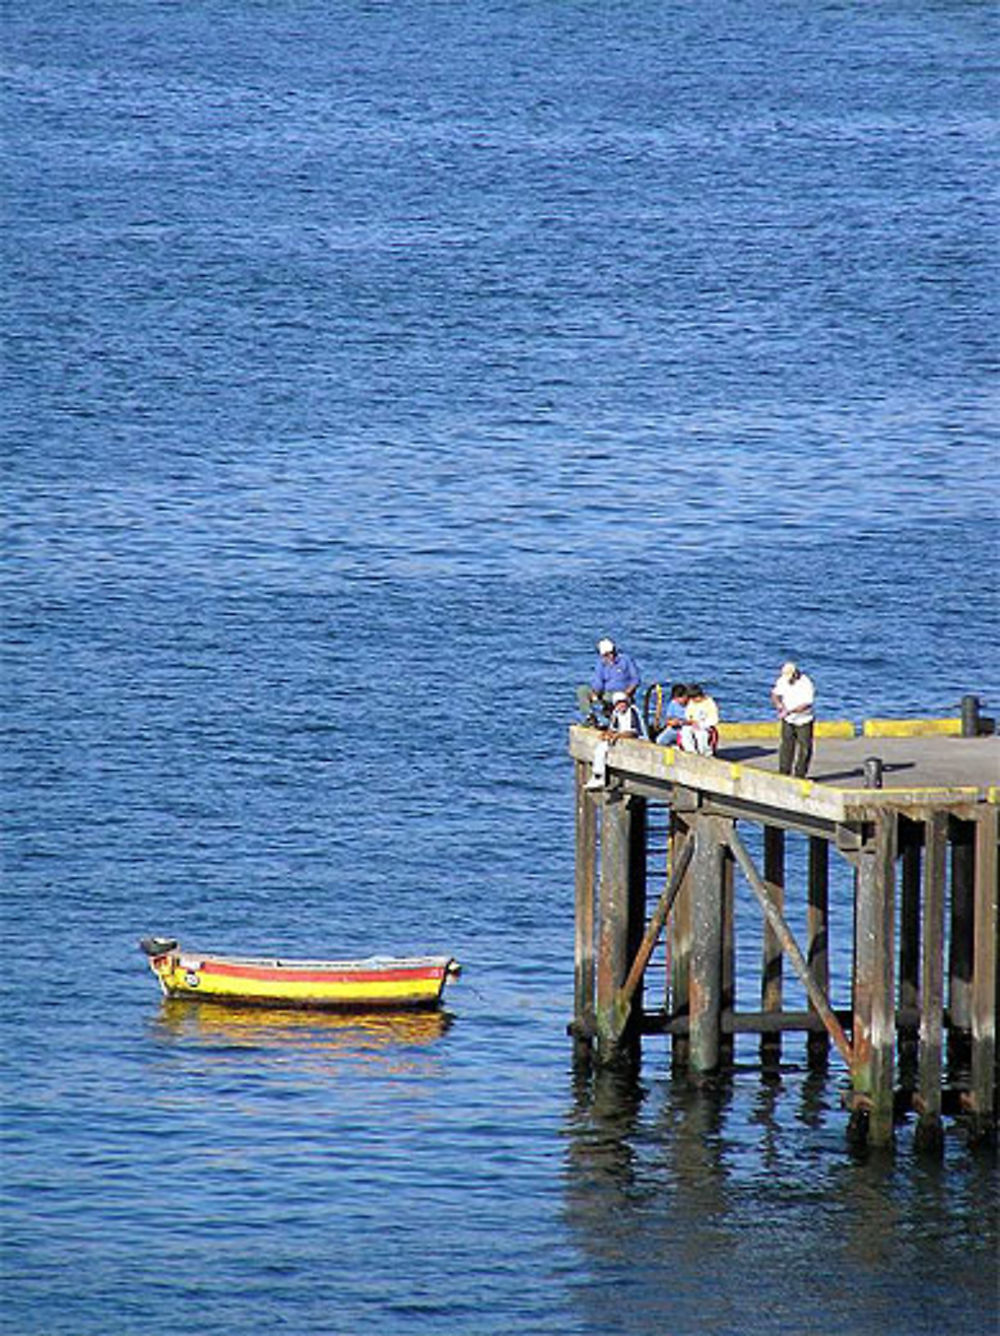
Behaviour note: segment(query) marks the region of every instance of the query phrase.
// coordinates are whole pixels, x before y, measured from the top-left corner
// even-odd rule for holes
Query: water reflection
[[[450,1014],[443,1011],[417,1011],[346,1013],[296,1009],[235,1007],[213,1002],[194,1003],[164,999],[152,1028],[157,1039],[172,1042],[196,1042],[201,1049],[208,1047],[221,1051],[254,1050],[268,1053],[358,1060],[384,1058],[429,1046],[443,1037],[453,1022]]]
[[[823,1333],[893,1332],[926,1333],[955,1329],[963,1311],[997,1314],[997,1164],[992,1156],[971,1153],[956,1137],[942,1163],[924,1163],[902,1138],[896,1153],[858,1158],[850,1153],[837,1084],[825,1075],[788,1068],[776,1079],[762,1080],[759,1072],[737,1069],[726,1082],[700,1087],[672,1077],[642,1080],[637,1070],[601,1072],[576,1069],[565,1123],[564,1218],[586,1263],[576,1293],[590,1330],[648,1332],[650,1314],[657,1313],[658,1329],[681,1333],[797,1331]],[[628,1277],[628,1303],[613,1285],[617,1276]],[[748,1300],[766,1283],[766,1303]]]

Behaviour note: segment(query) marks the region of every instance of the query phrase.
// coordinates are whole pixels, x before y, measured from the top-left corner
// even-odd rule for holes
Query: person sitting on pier
[[[813,747],[815,687],[808,675],[802,672],[794,662],[785,662],[770,693],[780,721],[779,772],[803,779],[807,774],[812,757]]]
[[[714,756],[718,746],[720,714],[716,701],[698,684],[691,684],[688,688],[688,697],[685,714],[687,719],[679,731],[678,744],[681,750],[697,753],[706,756]]]
[[[658,744],[672,747],[678,743],[680,732],[687,719],[686,711],[689,698],[689,689],[685,683],[672,683],[670,691],[670,697],[666,705],[664,726],[657,734],[655,739]]]
[[[608,731],[616,737],[643,737],[645,731],[639,710],[626,691],[615,691],[612,696],[612,711],[608,724]]]
[[[607,780],[606,768],[609,749],[618,738],[638,738],[646,735],[640,713],[625,691],[613,692],[611,715],[601,740],[596,744],[592,761],[592,776],[586,787],[589,791],[604,788]]]
[[[596,661],[590,685],[576,688],[578,704],[587,724],[596,727],[598,722],[595,707],[600,706],[606,717],[610,715],[612,704],[612,697],[615,692],[625,692],[630,702],[634,700],[641,679],[638,668],[634,660],[624,649],[620,649],[610,637],[605,637],[597,642],[598,657]]]

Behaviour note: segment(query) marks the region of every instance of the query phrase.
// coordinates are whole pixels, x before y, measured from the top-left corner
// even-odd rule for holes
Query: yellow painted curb
[[[864,737],[910,737],[933,736],[962,736],[962,722],[960,718],[942,718],[940,719],[872,719],[864,721],[863,732]]]
[[[774,721],[723,722],[718,725],[720,740],[730,741],[740,739],[778,739],[780,735],[780,722]],[[821,720],[816,722],[814,730],[814,738],[852,738],[857,734],[854,722],[847,720]]]
[[[772,738],[777,739],[779,735],[779,725],[777,721],[750,722],[735,722],[721,722],[718,726],[720,740],[730,740],[736,738]]]
[[[816,723],[813,736],[820,738],[853,738],[856,734],[856,729],[853,721],[825,721],[821,720]]]

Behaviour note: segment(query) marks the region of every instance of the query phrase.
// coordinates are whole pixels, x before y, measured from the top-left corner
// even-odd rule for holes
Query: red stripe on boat
[[[304,983],[343,983],[347,984],[397,982],[439,979],[444,972],[444,967],[420,967],[396,969],[353,970],[309,970],[292,967],[265,967],[231,964],[204,959],[200,968],[205,972],[221,976],[247,979]]]

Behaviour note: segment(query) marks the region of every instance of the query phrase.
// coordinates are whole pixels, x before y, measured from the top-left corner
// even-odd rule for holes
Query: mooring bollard
[[[883,785],[883,763],[880,757],[869,757],[863,762],[864,774],[864,788],[869,789],[881,789]]]
[[[961,735],[966,738],[978,736],[979,732],[981,702],[978,696],[973,694],[965,694],[961,700]]]

